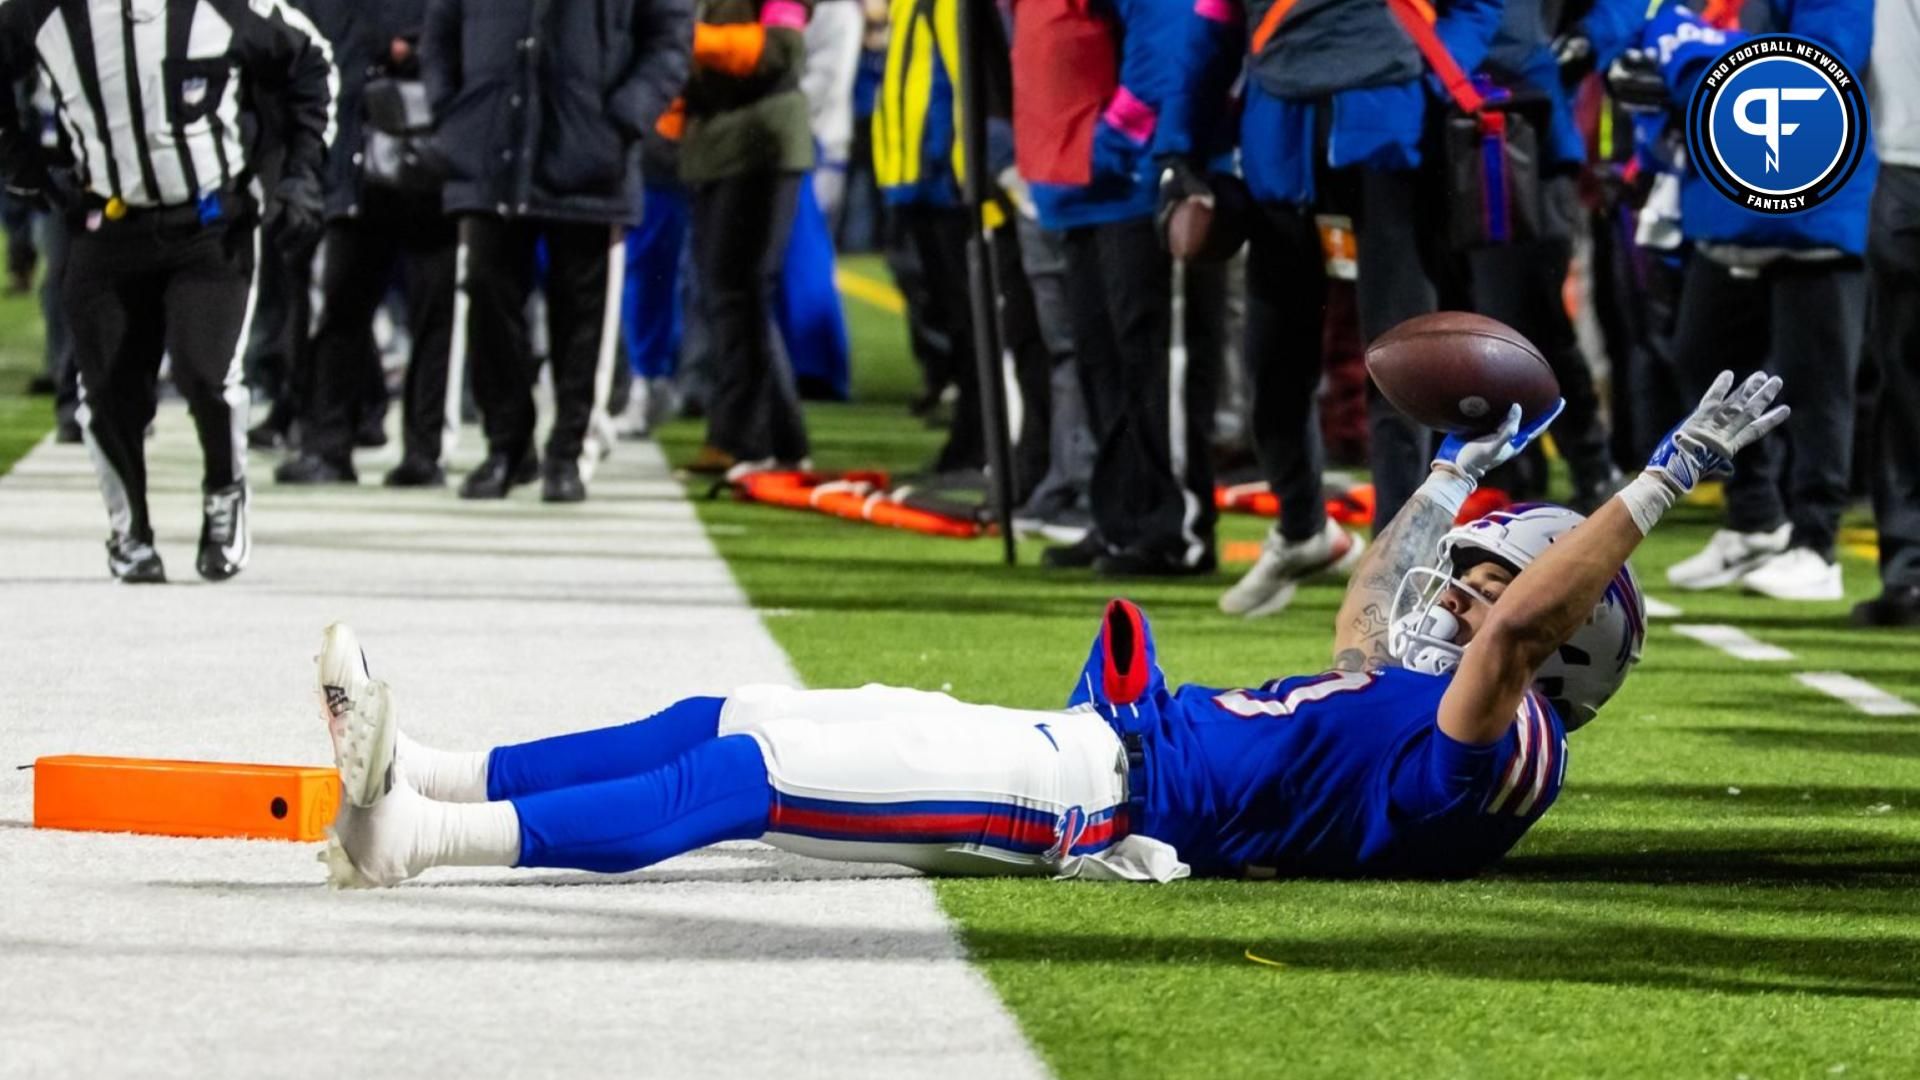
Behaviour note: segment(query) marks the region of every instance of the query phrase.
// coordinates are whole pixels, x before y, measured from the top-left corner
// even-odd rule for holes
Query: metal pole
[[[994,512],[1003,540],[1005,564],[1015,565],[1017,558],[1012,518],[1012,455],[1006,419],[1006,390],[1002,376],[1001,349],[993,278],[992,239],[985,227],[983,213],[988,197],[984,43],[990,40],[976,20],[997,17],[993,0],[954,0],[960,5],[959,20],[961,137],[964,160],[963,197],[970,223],[966,252],[970,308],[983,433],[987,449]]]

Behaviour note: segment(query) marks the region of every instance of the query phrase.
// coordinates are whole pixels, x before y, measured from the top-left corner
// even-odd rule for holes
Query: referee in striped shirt
[[[241,362],[255,305],[263,200],[266,232],[287,249],[307,249],[322,224],[321,168],[332,132],[335,74],[328,44],[306,17],[282,0],[5,0],[0,5],[0,78],[7,84],[38,69],[56,103],[60,145],[45,150],[37,132],[24,130],[10,95],[0,95],[0,172],[10,189],[67,216],[73,239],[62,291],[80,377],[80,421],[108,508],[108,569],[122,582],[165,581],[148,514],[143,439],[156,407],[156,382],[163,354],[170,356],[173,382],[189,403],[204,456],[203,515],[196,570],[215,582],[239,573],[249,556],[245,467],[248,392],[241,380]],[[254,170],[255,137],[264,130],[278,136],[287,160],[271,198],[265,200]]]

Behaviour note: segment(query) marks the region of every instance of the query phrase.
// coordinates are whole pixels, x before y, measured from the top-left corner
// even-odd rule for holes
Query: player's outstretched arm
[[[1469,441],[1449,435],[1434,462],[1429,478],[1380,533],[1355,570],[1337,616],[1333,668],[1356,671],[1398,666],[1387,645],[1394,594],[1408,571],[1433,560],[1439,540],[1453,524],[1464,502],[1487,472],[1515,456],[1549,427],[1565,406],[1562,400],[1552,411],[1522,426],[1520,406],[1514,405],[1502,425],[1490,434]]]
[[[1781,380],[1756,372],[1735,391],[1732,372],[1723,372],[1691,416],[1667,435],[1640,476],[1528,566],[1502,594],[1486,621],[1466,647],[1456,674],[1441,703],[1438,724],[1447,735],[1466,743],[1488,745],[1505,735],[1537,670],[1589,617],[1610,582],[1665,511],[1707,477],[1731,472],[1733,456],[1784,422],[1789,411],[1785,406],[1768,410],[1781,389]]]

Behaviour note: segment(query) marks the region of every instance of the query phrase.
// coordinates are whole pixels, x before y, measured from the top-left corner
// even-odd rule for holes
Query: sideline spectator
[[[539,474],[545,502],[577,502],[587,498],[586,478],[603,447],[589,445],[588,430],[604,414],[613,378],[625,236],[639,202],[636,143],[666,109],[687,74],[690,13],[687,0],[622,0],[613,4],[512,4],[489,0],[430,0],[422,49],[424,73],[437,124],[435,142],[451,176],[444,190],[445,209],[459,218],[461,278],[454,316],[454,356],[469,357],[488,442],[488,457],[461,484],[462,498],[499,498]],[[546,253],[547,312],[556,412],[542,469],[534,445],[536,369],[526,311],[540,248]]]
[[[809,6],[800,0],[698,0],[692,66],[685,93],[687,123],[680,159],[681,179],[693,190],[693,249],[712,372],[706,442],[688,468],[696,474],[724,474],[739,466],[797,465],[807,459],[810,448],[792,372],[775,347],[772,304],[803,180],[815,161],[806,100],[800,89]]]
[[[683,303],[687,296],[681,268],[686,252],[690,218],[689,193],[679,180],[679,139],[683,133],[684,111],[672,110],[642,140],[643,210],[638,225],[629,230],[621,322],[626,355],[633,377],[627,408],[618,420],[617,435],[624,439],[648,438],[661,421],[678,413],[681,399],[676,382],[684,330]]]
[[[1881,0],[1875,11],[1873,57],[1869,78],[1870,105],[1882,168],[1873,200],[1867,252],[1871,302],[1870,352],[1881,376],[1873,503],[1879,530],[1881,595],[1854,607],[1853,622],[1870,626],[1920,626],[1920,62],[1920,6],[1908,0]]]
[[[438,180],[419,157],[420,146],[406,142],[409,133],[430,126],[415,46],[427,0],[341,0],[316,8],[316,19],[334,46],[341,81],[338,136],[331,151],[327,175],[328,228],[321,251],[319,282],[322,296],[307,354],[310,375],[299,421],[301,437],[297,453],[274,472],[277,482],[292,484],[353,483],[358,479],[350,456],[368,381],[381,378],[378,353],[369,347],[375,313],[399,271],[410,344],[405,390],[402,461],[384,479],[389,487],[439,486],[446,481],[440,461],[447,410],[448,356],[452,326],[456,238],[454,224],[442,214]]]
[[[1329,289],[1317,211],[1344,213],[1351,218],[1357,250],[1356,296],[1362,336],[1369,341],[1406,319],[1464,299],[1444,237],[1445,177],[1438,129],[1448,105],[1431,90],[1427,63],[1384,0],[1249,0],[1246,11],[1249,64],[1240,134],[1245,177],[1259,208],[1247,259],[1246,357],[1252,367],[1255,448],[1283,511],[1255,566],[1220,601],[1225,612],[1258,616],[1287,606],[1297,580],[1357,559],[1358,542],[1327,517],[1320,490],[1325,458],[1313,394],[1323,375],[1323,314]],[[1376,495],[1375,529],[1390,521],[1424,476],[1430,435],[1368,386],[1369,455]],[[1439,5],[1434,31],[1457,63],[1468,72],[1481,66],[1500,19],[1498,0],[1451,0]]]
[[[1694,380],[1688,394],[1699,393],[1723,367],[1751,367],[1755,359],[1790,387],[1781,400],[1794,410],[1783,434],[1744,453],[1726,484],[1726,524],[1701,552],[1670,567],[1667,580],[1680,589],[1705,589],[1738,583],[1746,590],[1782,600],[1838,600],[1843,596],[1841,568],[1834,557],[1839,521],[1848,497],[1855,410],[1855,387],[1865,328],[1867,211],[1879,159],[1869,143],[1851,181],[1830,200],[1802,214],[1768,216],[1727,201],[1694,169],[1681,180],[1681,227],[1694,248],[1684,280],[1675,349],[1683,377]],[[1712,29],[1682,6],[1665,8],[1647,27],[1642,40],[1666,58],[1661,71],[1672,101],[1686,102],[1708,65],[1742,33]],[[1816,39],[1855,71],[1866,70],[1872,29],[1871,0],[1782,3],[1770,12],[1778,29]]]
[[[935,474],[978,469],[986,463],[973,324],[970,308],[966,247],[970,231],[976,227],[962,201],[965,167],[957,78],[960,64],[958,20],[963,0],[892,0],[886,69],[872,119],[875,175],[899,241],[906,247],[907,266],[895,269],[908,304],[916,355],[921,358],[927,386],[922,405],[929,412],[948,384],[957,391],[949,436],[929,468]]]
[[[1185,96],[1200,82],[1199,69],[1227,56],[1209,56],[1191,25],[1205,17],[1186,4],[1121,3],[1110,18],[1069,0],[1022,0],[1013,10],[1014,135],[1019,171],[1027,180],[1043,227],[1064,231],[1067,295],[1083,389],[1098,447],[1091,482],[1092,529],[1080,543],[1048,549],[1043,563],[1054,568],[1088,567],[1112,577],[1210,574],[1216,566],[1211,438],[1217,365],[1188,363],[1172,354],[1173,265],[1155,227],[1156,189],[1149,175],[1161,159],[1208,156],[1192,140],[1197,108]]]

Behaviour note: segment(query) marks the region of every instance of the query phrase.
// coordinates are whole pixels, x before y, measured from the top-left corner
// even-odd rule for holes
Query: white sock
[[[333,830],[353,867],[372,884],[394,886],[434,866],[514,866],[520,858],[521,835],[517,812],[511,802],[461,804],[433,801],[413,790],[402,778],[372,809],[343,806]]]
[[[421,745],[400,731],[397,735],[397,754],[408,781],[418,792],[433,800],[452,803],[478,803],[487,801],[487,764],[490,754],[486,751],[445,751]]]
[[[455,866],[512,866],[517,864],[521,850],[521,831],[517,812],[510,801],[473,803],[428,803],[438,813],[430,812],[419,836],[430,865]]]

